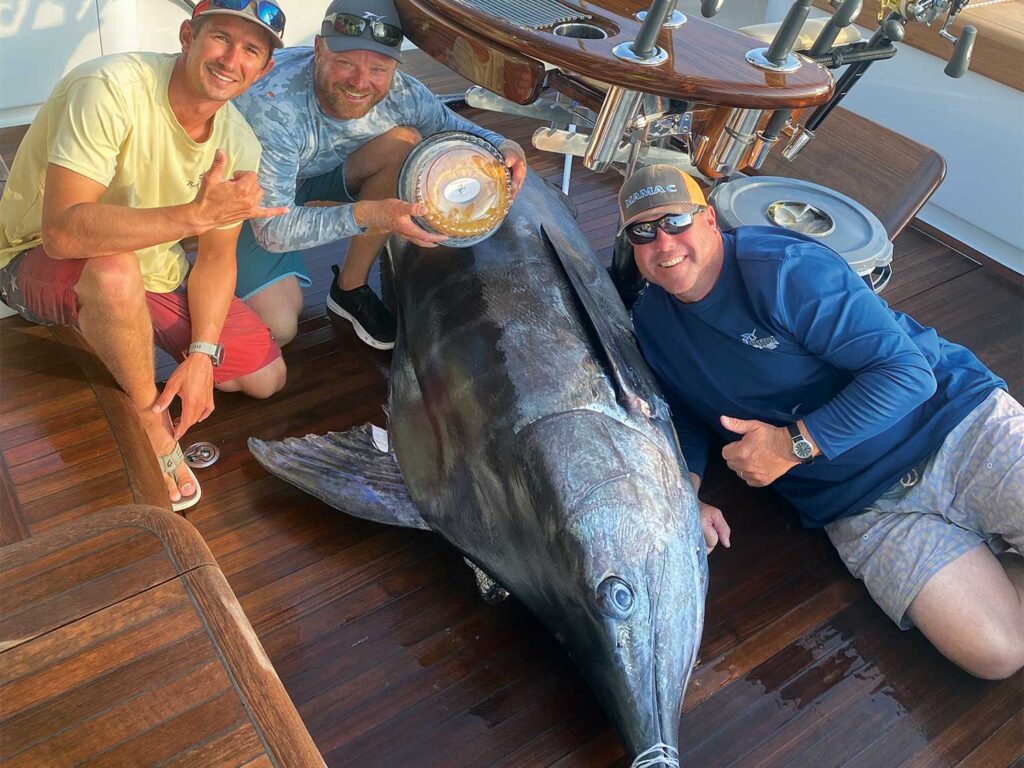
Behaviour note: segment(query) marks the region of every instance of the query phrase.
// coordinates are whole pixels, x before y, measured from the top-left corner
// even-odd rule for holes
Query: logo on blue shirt
[[[752,332],[741,334],[741,340],[746,344],[757,349],[774,350],[780,345],[775,337],[771,335],[765,338],[757,339],[757,332],[755,328]]]

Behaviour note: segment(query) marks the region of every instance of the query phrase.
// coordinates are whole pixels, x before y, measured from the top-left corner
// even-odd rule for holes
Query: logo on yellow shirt
[[[202,183],[202,181],[205,175],[205,171],[201,172],[196,180],[186,180],[186,186],[191,190],[198,191]]]

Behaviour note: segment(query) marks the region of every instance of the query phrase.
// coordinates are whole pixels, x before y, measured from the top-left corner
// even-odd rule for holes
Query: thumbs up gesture
[[[193,202],[200,234],[215,228],[224,227],[252,217],[271,217],[287,212],[287,207],[267,208],[259,207],[264,193],[253,171],[236,172],[230,180],[223,177],[227,159],[222,149],[217,149],[212,164],[203,177],[198,194]]]
[[[792,442],[786,429],[755,420],[744,420],[726,416],[720,418],[723,427],[729,431],[742,436],[739,440],[727,444],[722,451],[722,455],[728,466],[748,485],[754,487],[766,486],[800,463],[792,450]]]

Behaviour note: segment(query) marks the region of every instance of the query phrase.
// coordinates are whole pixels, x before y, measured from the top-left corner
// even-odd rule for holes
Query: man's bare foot
[[[154,452],[155,458],[171,454],[176,445],[170,414],[166,412],[157,415],[147,409],[139,412],[140,421],[149,439]],[[170,501],[176,503],[195,494],[197,489],[187,464],[181,464],[175,471],[173,475],[164,473],[163,477]]]

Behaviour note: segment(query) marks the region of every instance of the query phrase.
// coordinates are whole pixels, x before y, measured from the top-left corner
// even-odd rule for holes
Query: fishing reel
[[[921,23],[929,27],[945,13],[946,19],[938,33],[941,38],[953,44],[955,50],[944,71],[949,77],[960,78],[969,67],[977,28],[971,26],[965,26],[959,38],[953,35],[949,30],[956,16],[966,8],[971,0],[881,0],[878,15],[878,21],[890,18]]]
[[[910,21],[930,25],[945,13],[947,17],[939,35],[954,44],[954,51],[944,69],[946,75],[953,78],[961,78],[969,68],[977,29],[971,26],[964,27],[959,39],[947,31],[956,17],[971,0],[880,0],[878,16],[879,27],[868,41],[828,49],[820,48],[817,44],[804,53],[818,63],[830,68],[849,65],[837,82],[831,99],[816,109],[801,127],[788,125],[789,116],[775,115],[776,137],[785,125],[792,139],[782,152],[783,157],[791,161],[814,136],[814,132],[863,75],[872,62],[889,58],[896,54],[895,43],[904,40],[906,26]],[[837,24],[850,24],[860,11],[861,0],[829,0],[837,10],[832,20]]]
[[[950,26],[953,20],[968,4],[970,0],[880,0],[880,6],[877,20],[882,21],[890,12],[895,11],[905,18],[929,26],[933,23],[944,13],[948,13],[947,19],[943,27],[943,33]]]

